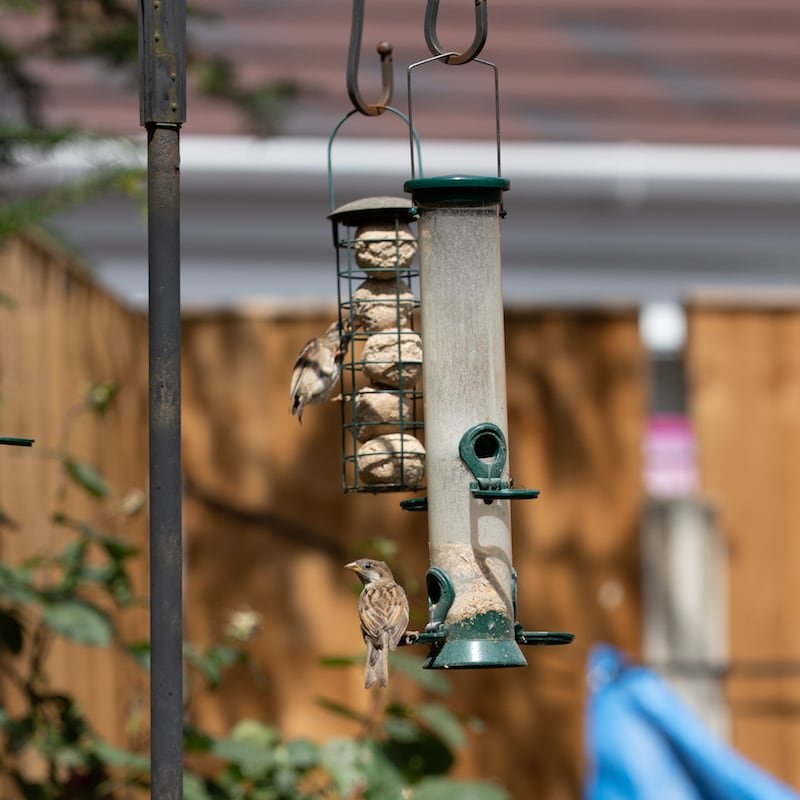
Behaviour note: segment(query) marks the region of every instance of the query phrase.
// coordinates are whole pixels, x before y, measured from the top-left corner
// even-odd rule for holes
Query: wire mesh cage
[[[409,199],[383,196],[357,199],[330,212],[337,263],[339,315],[343,327],[352,333],[351,347],[343,362],[341,384],[342,474],[344,490],[368,492],[415,491],[424,488],[425,458],[421,413],[422,343],[418,332],[419,272],[416,262],[417,243]]]

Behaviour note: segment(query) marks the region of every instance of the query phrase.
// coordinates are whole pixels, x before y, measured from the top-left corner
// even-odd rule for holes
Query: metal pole
[[[183,769],[182,598],[182,503],[180,385],[180,228],[179,133],[185,114],[186,0],[139,0],[140,95],[141,123],[146,127],[148,146],[149,376],[151,718],[151,797],[155,800],[181,800]]]

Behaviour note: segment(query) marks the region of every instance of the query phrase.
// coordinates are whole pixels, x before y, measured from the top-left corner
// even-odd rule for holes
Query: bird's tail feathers
[[[298,417],[298,421],[302,424],[302,417],[304,408],[304,404],[300,401],[299,397],[294,397],[292,403],[290,410],[291,414]]]
[[[382,688],[386,687],[388,683],[388,650],[384,647],[376,647],[373,643],[368,641],[365,672],[365,688],[369,689],[375,686]]]

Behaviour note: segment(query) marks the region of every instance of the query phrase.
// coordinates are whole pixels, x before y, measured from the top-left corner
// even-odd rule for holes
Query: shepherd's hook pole
[[[155,800],[180,800],[183,796],[182,567],[182,501],[180,383],[180,230],[179,131],[185,117],[186,33],[186,0],[139,0],[140,119],[147,132],[148,150],[149,377],[150,617],[151,664],[151,797]]]

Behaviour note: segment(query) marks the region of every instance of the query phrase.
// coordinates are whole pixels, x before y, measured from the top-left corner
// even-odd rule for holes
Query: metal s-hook
[[[353,6],[351,32],[348,54],[346,81],[348,94],[356,110],[367,116],[376,116],[382,114],[391,101],[393,93],[392,46],[389,42],[383,41],[379,42],[376,49],[380,56],[382,83],[382,95],[376,104],[369,104],[365,102],[358,88],[358,73],[364,14],[364,0],[353,0]]]
[[[476,22],[475,35],[471,44],[463,53],[448,53],[447,57],[443,59],[446,64],[455,65],[463,64],[473,60],[479,55],[486,41],[488,29],[488,21],[487,0],[475,0],[475,16]],[[441,47],[436,32],[438,13],[439,0],[428,0],[426,10],[424,28],[424,34],[427,45],[431,53],[435,56],[441,56],[448,52]]]

